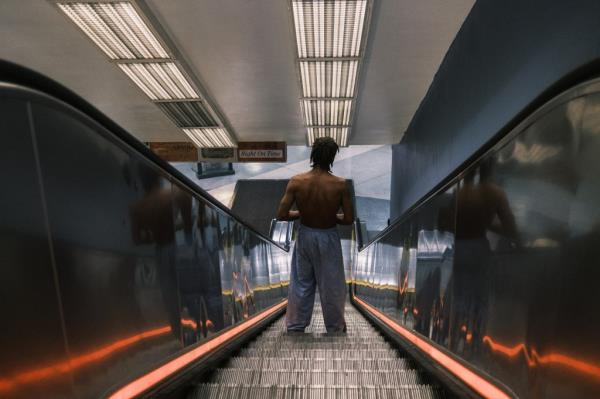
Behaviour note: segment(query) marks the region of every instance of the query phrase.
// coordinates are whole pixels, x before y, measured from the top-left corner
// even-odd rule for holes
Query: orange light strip
[[[353,296],[355,302],[382,321],[387,325],[421,350],[439,364],[441,365],[483,397],[492,399],[509,399],[512,397],[485,379],[426,341],[402,326],[381,312],[357,297]]]
[[[535,367],[541,364],[555,364],[563,366],[594,377],[600,379],[600,366],[590,363],[559,353],[550,353],[546,355],[541,355],[534,349],[528,350],[524,343],[520,343],[512,347],[503,345],[495,342],[490,336],[483,336],[483,342],[489,345],[490,349],[495,352],[498,352],[512,358],[519,356],[522,353],[529,367]]]
[[[181,318],[181,325],[185,327],[188,327],[194,330],[197,330],[198,326],[196,322],[192,319]]]
[[[217,348],[226,342],[241,334],[242,332],[255,325],[267,317],[287,306],[287,299],[278,304],[268,309],[247,320],[190,351],[176,358],[143,376],[129,383],[108,397],[111,399],[127,399],[135,397],[141,394],[173,374]]]
[[[172,330],[170,326],[165,326],[143,332],[127,338],[116,341],[100,349],[70,359],[65,361],[52,364],[48,366],[19,373],[10,378],[0,379],[0,392],[6,392],[15,389],[17,386],[53,377],[70,372],[85,365],[102,359],[117,351],[130,346],[140,341],[168,333]]]

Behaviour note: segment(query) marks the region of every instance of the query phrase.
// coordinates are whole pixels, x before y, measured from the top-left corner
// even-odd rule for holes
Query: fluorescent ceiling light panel
[[[312,146],[315,139],[322,137],[330,137],[335,140],[338,145],[343,147],[347,146],[347,140],[349,128],[347,127],[336,127],[332,128],[326,127],[308,127],[308,145]]]
[[[300,61],[300,67],[303,95],[305,97],[353,97],[356,84],[358,65],[358,61]]]
[[[179,127],[218,127],[218,124],[212,116],[209,111],[203,103],[199,101],[194,101],[172,102],[157,102],[156,105]]]
[[[360,53],[362,36],[366,13],[367,0],[341,0],[327,1],[321,0],[311,1],[293,0],[292,7],[297,43],[298,54],[300,58],[337,57],[358,57]]]
[[[189,129],[183,129],[184,133],[193,141],[195,145],[201,148],[212,147],[234,147],[235,145],[230,137],[223,128],[191,128]]]
[[[171,62],[166,62],[162,63],[127,63],[119,64],[119,66],[127,75],[132,80],[136,83],[145,94],[153,100],[196,99],[198,95],[185,78],[175,63]]]
[[[302,106],[304,113],[305,122],[307,126],[321,126],[325,125],[340,126],[348,126],[350,123],[350,119],[352,107],[352,100],[302,100]]]
[[[95,43],[106,53],[109,58],[117,60],[169,58],[169,55],[159,41],[138,13],[133,5],[128,2],[92,2],[80,3],[70,2],[68,3],[59,3],[58,7]]]

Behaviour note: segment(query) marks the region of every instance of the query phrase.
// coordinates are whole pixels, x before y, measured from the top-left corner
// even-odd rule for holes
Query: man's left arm
[[[295,194],[296,184],[292,178],[286,188],[285,193],[280,203],[277,215],[277,220],[283,220],[290,221],[298,219],[300,215],[299,211],[294,211],[290,210],[295,200]]]
[[[348,185],[345,179],[342,184],[343,184],[341,203],[343,213],[337,215],[337,223],[343,225],[351,225],[354,220],[354,213],[350,194]]]

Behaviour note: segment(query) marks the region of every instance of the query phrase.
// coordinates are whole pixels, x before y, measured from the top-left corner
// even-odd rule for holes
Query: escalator
[[[4,265],[19,265],[0,269],[3,296],[10,299],[0,304],[5,323],[0,335],[0,398],[78,398],[101,397],[116,399],[140,397],[181,398],[185,397],[244,398],[264,397],[295,398],[434,398],[449,396],[449,379],[440,379],[426,361],[418,365],[388,330],[385,339],[365,317],[357,312],[353,284],[347,309],[348,335],[325,335],[319,307],[307,334],[288,335],[282,330],[289,280],[293,224],[272,224],[270,237],[253,228],[77,95],[43,76],[13,64],[0,62],[0,117],[6,150],[0,162],[3,181],[11,194],[3,196],[0,211],[0,251]],[[347,262],[355,256],[348,251]],[[348,242],[357,234],[350,232]]]
[[[306,334],[287,335],[283,323],[289,280],[290,250],[293,225],[272,223],[269,237],[251,227],[88,103],[55,82],[16,65],[0,62],[0,124],[6,149],[0,159],[0,170],[7,194],[0,197],[0,239],[3,327],[0,333],[0,398],[105,397],[115,399],[142,397],[179,398],[427,398],[456,397],[516,398],[598,397],[600,393],[597,341],[598,331],[596,284],[599,269],[590,268],[599,256],[598,159],[597,109],[600,102],[600,80],[590,80],[557,96],[447,180],[369,243],[354,243],[364,235],[354,231],[346,335],[325,335],[319,305]],[[496,211],[493,219],[480,217],[488,208]],[[559,127],[549,139],[543,126]],[[568,222],[555,223],[560,215],[570,215]]]
[[[286,333],[283,316],[261,334],[209,375],[189,393],[188,399],[279,398],[401,398],[434,399],[447,397],[441,387],[432,384],[432,380],[410,359],[391,344],[349,303],[346,307],[347,334],[326,334],[320,307],[316,302],[311,325],[307,326],[306,333]]]

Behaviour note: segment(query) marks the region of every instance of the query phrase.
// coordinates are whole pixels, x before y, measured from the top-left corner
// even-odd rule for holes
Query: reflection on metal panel
[[[534,113],[479,160],[464,171],[443,189],[406,216],[378,241],[357,254],[355,294],[409,331],[413,331],[446,349],[446,353],[469,363],[471,367],[493,377],[519,397],[598,397],[600,393],[600,318],[597,310],[600,305],[597,289],[600,272],[596,261],[600,256],[600,160],[600,137],[597,133],[600,116],[600,81],[591,81],[563,94]],[[388,254],[382,247],[411,248],[400,256],[371,260]],[[389,287],[381,275],[398,276],[398,287]],[[408,254],[416,248],[416,259]]]
[[[0,368],[0,397],[97,397],[162,364],[167,358],[186,353],[194,346],[245,320],[285,298],[284,279],[289,270],[287,252],[260,237],[219,209],[89,118],[53,99],[22,88],[1,86],[0,121],[8,147],[0,162],[3,181],[10,187],[11,195],[2,197],[0,224],[0,245],[4,263],[14,266],[2,269],[2,292],[10,299],[5,301]]]

